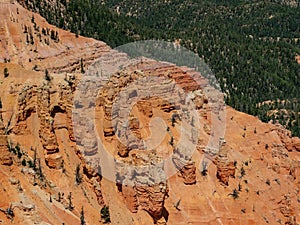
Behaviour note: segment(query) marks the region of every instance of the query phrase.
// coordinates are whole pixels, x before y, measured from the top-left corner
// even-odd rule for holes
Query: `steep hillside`
[[[209,0],[201,1],[187,0],[165,1],[118,0],[108,1],[77,0],[69,1],[30,0],[22,2],[28,9],[38,12],[54,25],[91,37],[104,41],[113,47],[136,40],[143,40],[156,39],[168,41],[178,41],[182,45],[198,54],[211,68],[215,74],[223,90],[227,94],[226,99],[227,104],[238,110],[257,116],[265,122],[278,120],[282,124],[292,131],[292,135],[300,136],[299,103],[299,65],[294,58],[300,53],[299,40],[300,36],[299,29],[300,18],[299,1],[286,1],[276,0],[260,1],[237,0],[221,1]],[[296,102],[296,104],[286,104],[280,114],[274,115],[268,111],[275,107],[260,107],[261,103],[267,101],[275,101]]]
[[[1,41],[0,50],[1,53],[0,58],[0,62],[8,62],[18,64],[27,69],[38,71],[43,71],[47,68],[49,71],[58,72],[64,72],[79,71],[91,63],[95,59],[110,49],[105,43],[91,39],[85,38],[57,28],[47,23],[46,20],[37,14],[27,11],[17,3],[11,4],[2,2],[0,10],[0,17],[1,21],[0,26],[0,37]]]
[[[104,224],[141,225],[164,224],[172,225],[229,224],[299,224],[300,218],[300,154],[300,138],[291,137],[291,133],[279,124],[263,123],[257,118],[235,110],[231,107],[222,105],[227,115],[215,118],[215,106],[204,90],[208,81],[191,79],[197,73],[191,69],[149,59],[130,61],[125,54],[110,49],[105,43],[73,34],[56,28],[46,23],[43,18],[26,10],[17,3],[1,3],[1,24],[2,29],[0,58],[7,62],[0,63],[0,171],[0,224],[66,224]],[[217,125],[226,124],[225,136],[221,135],[213,129],[214,118]],[[112,77],[106,74],[106,68],[97,60],[100,56],[107,67],[111,65]],[[164,97],[146,96],[153,88]],[[137,92],[146,94],[136,104],[133,100]],[[183,114],[193,102],[196,109],[194,113]],[[26,34],[32,34],[34,43],[26,43]],[[219,144],[214,148],[206,147],[211,140]],[[46,34],[33,31],[38,27],[46,29]],[[183,99],[189,92],[190,103],[185,105]],[[151,79],[156,81],[155,86],[144,85]],[[49,46],[38,39],[39,33],[44,40],[49,40]],[[130,103],[134,105],[127,115],[126,108]],[[106,83],[101,86],[96,82],[95,77]],[[191,145],[196,146],[196,151],[190,152]],[[160,161],[169,158],[168,164]],[[123,132],[122,126],[130,129]],[[26,25],[28,33],[23,33]],[[32,47],[37,46],[36,53]],[[175,87],[180,87],[180,93]],[[178,144],[184,138],[184,143]]]
[[[64,79],[63,75],[55,77],[51,82],[46,81],[43,73],[25,70],[18,65],[0,63],[2,72],[5,66],[9,72],[9,77],[5,78],[1,77],[1,146],[0,168],[1,180],[0,191],[1,195],[0,202],[0,221],[5,224],[80,224],[80,214],[83,206],[85,220],[90,224],[101,219],[99,211],[104,205],[100,187],[101,176],[89,170],[77,149],[75,144],[70,139],[70,115],[55,110],[60,109],[69,110],[72,103],[72,88]],[[80,181],[76,177],[76,168],[78,164],[78,174]],[[14,213],[9,213],[9,208]],[[53,120],[53,124],[48,123]]]
[[[80,224],[81,216],[89,224],[95,224],[95,221],[102,221],[100,211],[105,205],[100,188],[101,184],[101,176],[90,169],[83,159],[72,138],[72,131],[71,110],[73,103],[73,92],[75,88],[75,77],[99,56],[111,50],[105,43],[86,38],[79,37],[50,25],[40,16],[26,10],[16,2],[12,4],[8,1],[2,1],[0,9],[1,49],[0,59],[1,81],[1,144],[0,171],[1,175],[0,222],[6,224]],[[54,77],[51,72],[56,72]]]

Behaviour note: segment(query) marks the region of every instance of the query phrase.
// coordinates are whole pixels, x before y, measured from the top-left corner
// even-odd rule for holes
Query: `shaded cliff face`
[[[104,43],[81,37],[48,25],[42,18],[35,14],[33,23],[32,14],[17,4],[7,3],[0,8],[1,44],[0,58],[9,62],[0,64],[0,71],[9,70],[6,78],[1,71],[0,148],[0,220],[5,224],[80,224],[81,211],[83,206],[84,218],[87,224],[103,224],[100,211],[105,205],[109,205],[110,218],[112,224],[225,224],[300,224],[300,198],[299,193],[300,183],[300,138],[292,138],[290,132],[279,125],[266,124],[253,117],[226,107],[226,133],[218,153],[211,153],[206,147],[213,132],[211,125],[211,110],[207,98],[199,86],[191,78],[192,70],[152,60],[145,60],[119,70],[117,64],[126,61],[126,55],[113,51]],[[162,77],[168,80],[156,87],[162,92],[171,91],[176,83],[185,91],[195,91],[193,101],[197,110],[200,125],[197,129],[196,150],[190,157],[185,157],[184,148],[176,145],[182,135],[179,129],[183,122],[176,115],[182,106],[175,101],[158,97],[144,98],[135,103],[128,115],[122,114],[122,110],[117,111],[112,107],[116,102],[125,106],[134,94],[121,96],[124,90],[137,80],[148,76]],[[99,92],[95,92],[97,84],[87,81],[88,88],[84,96],[88,96],[88,101],[79,102],[75,96],[78,91],[78,84],[85,81],[84,75],[80,74],[82,58],[84,69],[97,58],[108,52],[106,60],[115,64],[115,72],[107,81],[105,86]],[[130,133],[117,133],[114,124],[121,119],[127,119]],[[98,145],[99,139],[116,164],[105,164],[106,159],[101,158]],[[165,166],[161,160],[170,157],[170,162],[177,172],[170,177],[166,176]],[[50,79],[45,79],[45,72],[33,71],[34,64],[40,69],[48,68]],[[80,106],[82,114],[76,115],[78,120],[74,120],[74,107]],[[95,118],[95,126],[88,126],[90,118]],[[30,41],[32,34],[34,43],[26,43],[27,33]],[[162,141],[158,147],[152,144],[156,139]],[[90,103],[94,104],[95,111],[89,112]],[[110,180],[100,175],[111,174]],[[92,131],[96,130],[99,136],[98,140]],[[51,30],[55,30],[54,35],[51,40]],[[42,33],[42,28],[46,29],[46,34]],[[194,130],[190,124],[190,133]],[[42,42],[37,41],[41,35]],[[154,120],[161,117],[162,121]]]

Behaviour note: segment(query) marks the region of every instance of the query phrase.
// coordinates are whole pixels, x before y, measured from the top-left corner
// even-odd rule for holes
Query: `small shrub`
[[[80,173],[80,165],[77,165],[75,173],[76,173],[75,178],[76,184],[80,184],[82,181],[82,177]]]
[[[34,65],[32,69],[35,71],[39,71],[39,69],[37,65]]]
[[[245,171],[244,167],[241,167],[240,174],[241,174],[240,177],[242,178],[246,175],[246,171]]]
[[[30,160],[28,160],[27,163],[30,168],[33,168],[34,166],[33,162]]]
[[[21,151],[17,151],[17,156],[20,160],[22,156],[23,155]]]
[[[70,192],[67,198],[68,200],[68,205],[67,210],[68,208],[71,212],[74,208],[72,201],[72,192]]]
[[[110,217],[109,208],[108,206],[104,206],[101,210],[100,212],[103,223],[109,223],[111,222]]]
[[[174,137],[172,135],[170,142],[168,143],[172,146],[174,146]]]
[[[4,69],[4,76],[6,79],[9,75],[8,68],[6,66]]]
[[[238,187],[238,191],[242,191],[242,186],[239,182]]]
[[[81,225],[85,225],[86,224],[84,214],[84,210],[82,205],[81,214],[80,212],[80,217]]]
[[[10,207],[5,210],[5,213],[7,217],[8,218],[12,220],[13,220],[13,219],[15,215],[12,208],[12,204]]]
[[[234,165],[236,168],[237,164],[237,161],[235,159],[234,161]]]
[[[20,145],[18,143],[15,147],[16,151],[19,152],[20,152]]]
[[[173,114],[171,118],[171,124],[173,128],[175,126],[176,118],[176,114]]]
[[[83,74],[85,73],[83,61],[82,57],[80,61],[80,67],[82,75]]]
[[[22,165],[25,166],[27,165],[25,164],[27,164],[25,159],[22,160]]]
[[[62,193],[58,192],[58,197],[57,201],[60,202],[61,202],[61,194]]]
[[[202,161],[202,167],[201,174],[202,176],[206,176],[208,172],[207,168],[208,162]]]
[[[239,198],[239,191],[235,189],[231,192],[233,193],[228,194],[234,198],[232,199],[236,199]]]
[[[51,81],[51,77],[47,69],[45,71],[45,80],[47,81]]]

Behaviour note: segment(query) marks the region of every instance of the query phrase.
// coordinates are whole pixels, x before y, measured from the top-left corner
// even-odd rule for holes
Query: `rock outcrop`
[[[9,151],[8,146],[7,136],[5,134],[5,127],[3,123],[2,112],[0,112],[0,163],[1,165],[5,165],[9,166],[13,164],[12,158]]]
[[[138,209],[146,210],[153,218],[156,221],[161,219],[164,206],[164,201],[167,195],[168,190],[165,176],[163,166],[162,159],[156,156],[155,151],[148,152],[150,151],[145,152],[140,150],[131,150],[129,157],[129,161],[119,161],[116,168],[117,174],[116,173],[117,180],[116,180],[118,188],[122,195],[124,199],[126,205],[131,212],[136,213]]]
[[[300,139],[296,137],[292,137],[291,133],[292,132],[287,130],[280,124],[275,124],[276,130],[281,139],[281,140],[284,144],[286,148],[289,152],[293,151],[297,151],[300,152]]]
[[[215,160],[215,164],[217,165],[217,172],[216,176],[219,180],[219,181],[225,185],[228,185],[229,179],[230,177],[235,178],[236,166],[235,166],[233,161],[229,161],[227,154],[228,154],[228,150],[226,144],[226,142],[222,141],[221,140],[220,147],[221,148],[218,155]]]
[[[33,85],[26,84],[22,89],[18,95],[18,100],[15,124],[13,130],[15,134],[20,135],[30,134],[28,127],[27,129],[28,118],[32,115],[36,113],[39,121],[31,129],[38,131],[43,148],[45,151],[47,165],[51,168],[59,169],[62,162],[62,158],[60,154],[55,131],[61,129],[67,129],[69,133],[69,137],[72,142],[74,139],[72,120],[73,94],[75,87],[75,79],[74,75],[66,75],[65,79],[57,83],[53,81],[43,81],[39,84],[31,84]]]
[[[179,170],[178,175],[183,178],[183,182],[188,185],[195,184],[196,182],[196,169],[195,162],[189,157],[189,153],[188,155],[187,152],[182,153],[178,148],[174,150],[174,154],[172,160],[177,170]]]

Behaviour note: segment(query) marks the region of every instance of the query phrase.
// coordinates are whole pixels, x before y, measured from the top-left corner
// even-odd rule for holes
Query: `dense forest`
[[[105,42],[114,47],[133,41],[152,39],[170,41],[181,40],[181,44],[199,55],[210,67],[216,76],[226,96],[226,103],[240,111],[258,116],[264,121],[278,121],[292,131],[293,135],[300,136],[299,104],[300,98],[299,90],[300,84],[299,65],[296,61],[295,57],[300,54],[300,18],[299,1],[261,0],[174,0],[170,1],[152,0],[107,0],[103,1],[89,0],[25,0],[24,5],[34,11],[38,12],[51,23],[64,29],[68,29],[77,34],[96,38]]]

